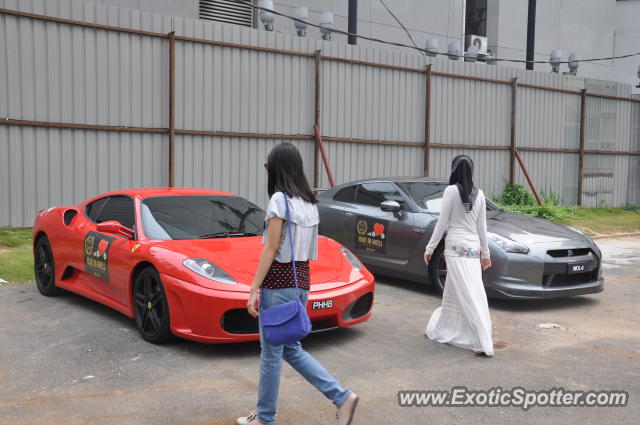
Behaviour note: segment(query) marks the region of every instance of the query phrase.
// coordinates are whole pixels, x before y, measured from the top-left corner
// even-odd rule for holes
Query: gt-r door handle
[[[350,212],[345,212],[345,216],[354,216],[354,214]]]

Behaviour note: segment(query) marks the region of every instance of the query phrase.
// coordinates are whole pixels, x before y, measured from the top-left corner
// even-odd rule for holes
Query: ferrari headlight
[[[237,284],[237,281],[226,272],[209,261],[201,258],[188,258],[182,264],[199,275],[218,282],[228,284]]]
[[[507,252],[514,253],[526,254],[529,252],[529,248],[521,244],[514,241],[501,236],[494,233],[488,232],[488,237],[493,241],[505,251]]]
[[[340,250],[341,252],[350,264],[358,271],[362,269],[362,264],[358,258],[350,251],[345,247],[341,247]]]

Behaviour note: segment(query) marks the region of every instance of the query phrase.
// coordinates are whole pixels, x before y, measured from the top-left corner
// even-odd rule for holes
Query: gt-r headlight
[[[209,261],[201,258],[191,258],[184,260],[183,265],[194,272],[204,277],[221,283],[230,284],[237,284],[237,281],[226,272]]]
[[[493,241],[505,251],[507,252],[514,253],[526,254],[529,252],[529,248],[521,244],[514,241],[501,236],[494,233],[488,232],[487,234],[489,238]]]
[[[341,247],[340,250],[341,252],[350,264],[358,271],[362,269],[362,264],[358,258],[350,251],[345,247]]]

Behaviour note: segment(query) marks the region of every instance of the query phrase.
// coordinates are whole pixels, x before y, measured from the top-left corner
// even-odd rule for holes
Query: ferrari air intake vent
[[[225,332],[232,334],[255,334],[259,333],[258,320],[249,315],[247,309],[234,309],[226,312],[223,316],[221,321],[221,325]]]
[[[76,210],[72,209],[67,209],[64,214],[63,219],[65,225],[68,226],[70,225],[73,219],[78,213]]]
[[[371,310],[373,301],[373,293],[367,293],[361,297],[354,303],[348,308],[347,308],[343,314],[343,320],[347,321],[354,320],[363,316],[367,314]]]
[[[250,5],[232,0],[200,0],[199,5],[199,15],[200,19],[222,22],[244,26],[253,27],[253,20],[254,14],[253,9]]]

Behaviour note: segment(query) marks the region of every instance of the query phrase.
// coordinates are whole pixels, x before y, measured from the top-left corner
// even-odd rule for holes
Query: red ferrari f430
[[[262,250],[261,236],[264,228],[264,211],[245,199],[230,193],[198,189],[156,188],[119,191],[105,194],[71,207],[56,207],[40,211],[35,220],[33,235],[36,283],[41,293],[50,296],[68,290],[111,307],[133,319],[142,337],[152,343],[163,343],[173,335],[200,342],[219,343],[258,340],[258,323],[246,310],[249,290]],[[310,262],[311,287],[307,309],[315,330],[349,326],[365,321],[371,316],[374,293],[374,277],[353,254],[340,244],[326,237],[319,237],[318,259]]]

